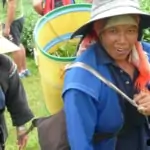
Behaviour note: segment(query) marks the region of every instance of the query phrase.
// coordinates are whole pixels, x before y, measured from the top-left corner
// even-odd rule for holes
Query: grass
[[[28,68],[31,70],[32,74],[33,75],[27,78],[22,79],[23,84],[26,91],[29,104],[29,105],[31,109],[35,115],[36,116],[44,116],[48,115],[48,113],[46,109],[44,104],[44,100],[41,87],[40,80],[40,76],[37,67],[36,67],[33,59],[29,58],[27,58],[27,62]],[[11,124],[11,120],[9,115],[7,111],[6,116],[6,120],[9,132],[9,136],[6,145],[6,150],[17,150],[16,141],[16,136],[15,129]],[[39,149],[37,134],[36,129],[34,129],[29,135],[29,140],[27,145],[26,150],[39,150],[40,148]]]
[[[32,74],[33,75],[27,78],[23,79],[22,80],[23,84],[26,91],[27,96],[29,105],[35,116],[39,116],[37,117],[43,116],[47,116],[48,114],[44,102],[43,93],[42,95],[42,90],[40,82],[40,76],[38,70],[38,69],[35,64],[33,59],[31,58],[27,58],[27,65],[30,70]],[[16,143],[16,130],[12,125],[10,116],[8,112],[7,111],[5,116],[9,134],[9,136],[6,143],[6,150],[16,150],[18,149]],[[36,128],[29,134],[29,139],[27,145],[26,150],[39,150],[38,140]],[[25,15],[26,16],[29,10],[30,11],[32,11],[32,1],[30,0],[23,0],[23,3]],[[28,11],[26,11],[27,9]]]
[[[43,116],[47,116],[48,114],[44,102],[43,93],[42,95],[42,90],[40,82],[40,76],[38,70],[38,69],[35,64],[33,59],[31,58],[27,58],[27,65],[30,70],[32,74],[33,75],[27,78],[23,79],[22,80],[23,84],[26,91],[27,96],[29,105],[35,116],[39,116],[37,117]],[[8,129],[9,135],[9,136],[6,143],[6,150],[16,150],[18,149],[16,143],[16,131],[14,127],[12,127],[11,119],[9,114],[10,113],[6,112],[6,121]],[[26,150],[39,150],[38,140],[36,128],[29,134],[29,139],[27,145]],[[25,10],[31,11],[32,9],[32,4],[31,6],[32,1],[30,0],[23,0],[23,4],[25,12],[25,17],[28,12]]]
[[[40,76],[38,70],[38,69],[35,65],[34,60],[30,58],[27,58],[27,65],[30,70],[31,70],[32,76],[22,80],[24,87],[26,91],[29,104],[29,105],[35,116],[47,116],[48,114],[44,104],[44,100],[41,87],[40,80]],[[15,128],[13,127],[12,126],[10,117],[8,112],[6,112],[6,120],[9,133],[9,136],[6,145],[6,150],[16,150],[18,149],[16,145],[16,137]],[[29,138],[26,150],[39,150],[38,140],[36,128],[29,134]],[[27,13],[33,9],[32,6],[32,1],[30,0],[23,0],[23,4],[25,12],[25,17]],[[83,0],[76,0],[77,3],[79,3],[83,2]],[[26,11],[27,10],[29,11]]]
[[[31,70],[32,76],[29,77],[22,80],[24,87],[26,91],[29,105],[35,116],[39,116],[37,117],[43,116],[47,116],[48,114],[44,102],[43,93],[42,95],[42,90],[40,82],[40,76],[38,70],[38,69],[35,64],[33,59],[29,58],[27,58],[27,65],[30,70]],[[5,116],[9,134],[9,136],[6,143],[6,150],[16,150],[18,149],[16,143],[16,136],[15,129],[12,125],[10,116],[8,112],[6,112]],[[26,150],[39,150],[38,140],[36,128],[29,134],[29,138]],[[23,0],[23,4],[25,12],[25,16],[30,11],[32,11],[32,1],[30,0]],[[82,0],[76,0],[77,4],[78,3],[82,2]],[[26,11],[27,10],[29,11]]]

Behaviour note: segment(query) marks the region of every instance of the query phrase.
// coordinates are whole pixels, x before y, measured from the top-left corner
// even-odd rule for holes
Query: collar
[[[115,62],[114,61],[109,55],[100,43],[95,43],[95,47],[94,45],[95,49],[95,53],[97,60],[98,63],[101,64],[107,65],[108,64],[114,64]]]

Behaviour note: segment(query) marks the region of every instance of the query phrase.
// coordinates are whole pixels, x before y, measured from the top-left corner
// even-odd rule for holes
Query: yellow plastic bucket
[[[35,45],[37,50],[38,62],[38,66],[41,77],[41,82],[43,90],[45,102],[47,108],[50,113],[50,114],[54,114],[58,112],[63,106],[63,102],[61,98],[61,94],[63,85],[63,78],[61,77],[62,71],[65,65],[68,63],[72,62],[75,58],[76,57],[69,57],[71,58],[63,57],[57,57],[50,54],[52,52],[56,51],[60,45],[68,40],[73,32],[82,25],[89,20],[90,15],[90,11],[91,5],[89,4],[71,4],[73,5],[64,6],[56,9],[41,18],[36,25],[35,29],[34,30],[34,37]]]

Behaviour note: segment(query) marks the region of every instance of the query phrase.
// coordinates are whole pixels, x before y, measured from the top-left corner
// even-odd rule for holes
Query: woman
[[[139,108],[134,107],[112,89],[107,86],[93,75],[81,68],[72,68],[66,72],[63,94],[64,106],[69,143],[72,150],[146,150],[150,150],[150,147],[147,146],[147,140],[150,136],[150,132],[146,124],[146,120],[144,115],[150,116],[150,96],[147,85],[150,79],[150,66],[146,55],[140,42],[137,41],[141,38],[142,30],[150,26],[150,16],[140,10],[138,2],[135,0],[121,1],[123,0],[94,0],[92,6],[91,19],[88,23],[84,25],[73,34],[73,36],[80,35],[84,35],[80,45],[79,50],[84,50],[86,47],[86,51],[80,55],[74,62],[82,62],[89,65],[114,84],[126,94],[135,101]],[[98,143],[94,144],[92,140],[94,133],[99,133],[103,134],[108,133],[112,133],[114,136],[103,140]],[[144,42],[142,46],[147,47]],[[144,49],[148,52],[149,49]]]

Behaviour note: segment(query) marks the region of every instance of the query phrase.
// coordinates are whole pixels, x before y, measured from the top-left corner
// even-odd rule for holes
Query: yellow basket
[[[72,62],[75,58],[76,57],[69,57],[71,58],[63,57],[57,57],[50,54],[52,52],[56,51],[60,45],[61,45],[69,39],[72,33],[73,32],[82,25],[89,20],[90,16],[90,12],[91,6],[90,4],[71,4],[73,5],[63,6],[54,10],[41,18],[36,25],[35,29],[34,30],[34,38],[38,59],[37,57],[38,62],[38,66],[41,77],[41,82],[43,90],[45,101],[46,106],[50,114],[54,114],[58,112],[63,106],[63,102],[61,98],[61,94],[63,85],[63,78],[61,77],[62,71],[65,65],[68,63]],[[72,41],[75,42],[74,40]]]

